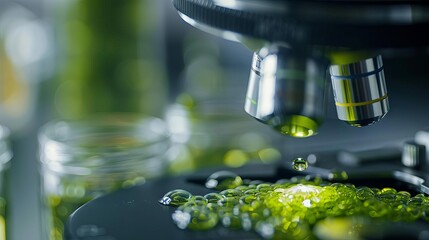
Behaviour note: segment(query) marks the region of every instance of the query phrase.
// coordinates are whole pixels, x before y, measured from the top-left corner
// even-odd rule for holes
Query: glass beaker
[[[124,115],[105,115],[77,121],[53,121],[44,126],[39,133],[42,197],[42,212],[44,228],[44,239],[57,240],[62,238],[65,221],[74,210],[90,200],[102,195],[122,188],[144,183],[147,179],[161,176],[166,172],[168,164],[168,151],[170,147],[170,140],[166,126],[160,118]]]
[[[6,194],[7,188],[7,171],[10,165],[10,161],[12,157],[12,154],[9,141],[9,130],[6,128],[0,125],[0,240],[6,240],[6,216],[7,198]]]

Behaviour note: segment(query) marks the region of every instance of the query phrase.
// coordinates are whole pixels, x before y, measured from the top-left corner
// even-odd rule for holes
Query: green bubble
[[[217,193],[209,193],[205,195],[204,196],[204,197],[207,201],[209,203],[216,203],[220,200],[224,198],[223,196]]]
[[[236,198],[224,198],[220,200],[216,203],[220,206],[224,207],[228,207],[232,208],[233,207],[239,203],[239,200]]]
[[[257,184],[256,190],[261,191],[268,191],[272,189],[271,186],[272,185],[267,183],[263,183],[258,185]]]
[[[229,171],[218,171],[209,176],[206,181],[205,185],[207,188],[219,190],[223,190],[233,188],[240,186],[243,182],[241,177],[234,173]]]
[[[385,188],[381,189],[381,190],[379,194],[396,194],[397,192],[395,189],[391,188]]]
[[[408,192],[404,191],[399,191],[401,192],[397,192],[395,196],[396,201],[402,203],[406,203],[410,200],[411,196],[412,195]]]
[[[202,196],[198,196],[198,195],[196,196],[192,196],[190,200],[189,201],[199,202],[202,203],[206,203],[208,202],[206,198]]]
[[[178,206],[182,205],[186,203],[192,198],[192,194],[187,191],[180,189],[175,189],[177,190],[173,190],[165,194],[159,201],[160,204],[167,205]]]
[[[255,189],[250,189],[244,192],[245,197],[246,196],[251,195],[257,195],[255,194],[259,193],[259,191]]]
[[[241,191],[234,189],[226,189],[228,190],[224,190],[219,193],[221,196],[228,197],[239,197],[243,196],[243,193]]]
[[[253,195],[247,195],[249,196],[244,196],[239,199],[239,203],[244,204],[249,204],[253,202],[254,201],[258,200],[257,196]]]
[[[205,207],[207,204],[207,202],[201,201],[195,201],[191,200],[187,202],[180,206],[181,207],[185,208],[190,207]]]
[[[375,195],[373,191],[370,188],[366,187],[362,187],[358,189],[357,188],[356,194],[357,198],[362,201],[373,198]]]

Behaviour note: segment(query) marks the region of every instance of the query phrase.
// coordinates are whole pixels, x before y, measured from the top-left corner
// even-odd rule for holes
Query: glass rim
[[[48,122],[39,129],[38,137],[39,147],[39,162],[42,166],[56,172],[68,173],[80,175],[108,172],[117,172],[126,169],[136,168],[139,166],[146,166],[150,168],[156,168],[164,162],[154,160],[165,154],[171,146],[170,139],[170,135],[165,121],[159,118],[147,115],[137,114],[100,114],[76,120],[69,120],[55,119]],[[128,145],[120,142],[121,140],[128,141],[125,137],[132,139]],[[113,140],[113,143],[108,142],[111,136]],[[91,139],[97,145],[92,145]],[[115,141],[118,137],[119,142]]]

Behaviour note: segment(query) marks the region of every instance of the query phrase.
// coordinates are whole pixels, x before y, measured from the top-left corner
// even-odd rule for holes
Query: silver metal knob
[[[425,145],[419,144],[413,141],[409,141],[404,143],[402,155],[402,164],[407,167],[409,167],[415,169],[420,169],[424,167],[426,163],[426,149]]]
[[[333,88],[337,111],[338,118],[352,126],[359,127],[366,126],[375,123],[385,116],[389,110],[389,106],[383,66],[381,55],[357,62],[343,65],[332,65],[330,68],[331,80]]]

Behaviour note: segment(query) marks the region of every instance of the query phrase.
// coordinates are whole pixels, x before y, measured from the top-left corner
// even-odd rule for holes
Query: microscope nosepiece
[[[338,118],[352,126],[359,127],[366,126],[375,123],[385,116],[389,109],[388,98],[381,55],[353,63],[342,65],[331,65],[330,72]]]

